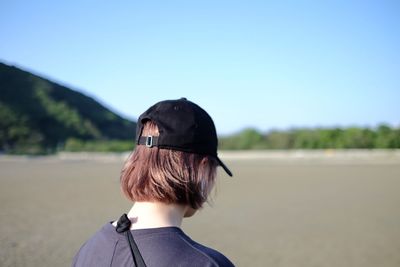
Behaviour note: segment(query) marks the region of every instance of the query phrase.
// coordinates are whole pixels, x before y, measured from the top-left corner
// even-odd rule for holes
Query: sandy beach
[[[400,151],[332,151],[328,151],[224,152],[220,155],[234,172],[234,179],[219,171],[217,189],[213,194],[213,201],[194,217],[184,221],[183,230],[195,240],[217,249],[222,252],[238,266],[327,266],[400,267]],[[117,218],[130,208],[130,204],[121,194],[119,188],[119,174],[126,154],[64,154],[48,157],[20,157],[0,156],[0,245],[0,266],[69,266],[74,255],[84,241],[104,224]]]

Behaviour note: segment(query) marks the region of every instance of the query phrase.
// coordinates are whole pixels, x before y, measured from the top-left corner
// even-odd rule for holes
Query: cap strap
[[[138,145],[145,145],[150,148],[158,145],[158,136],[153,136],[149,135],[151,136],[141,136],[138,141]]]

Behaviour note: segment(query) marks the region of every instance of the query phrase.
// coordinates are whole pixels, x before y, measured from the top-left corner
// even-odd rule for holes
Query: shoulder
[[[84,243],[79,250],[75,256],[73,260],[73,266],[99,266],[98,263],[102,263],[102,265],[107,262],[111,262],[115,249],[120,237],[115,231],[112,231],[113,226],[109,223],[107,223]]]
[[[193,240],[185,234],[182,231],[182,239],[184,239],[187,244],[195,250],[207,260],[205,261],[209,261],[210,266],[221,267],[232,267],[234,266],[232,262],[224,255],[220,252],[216,250],[209,247],[203,245]]]

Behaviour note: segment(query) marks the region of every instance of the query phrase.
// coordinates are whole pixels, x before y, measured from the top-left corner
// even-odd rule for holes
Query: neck
[[[180,227],[182,223],[182,220],[186,212],[187,208],[186,206],[174,204],[168,204],[157,202],[136,202],[132,207],[128,214],[128,218],[132,221],[131,229],[139,229],[150,228],[169,227],[173,226],[176,227]]]

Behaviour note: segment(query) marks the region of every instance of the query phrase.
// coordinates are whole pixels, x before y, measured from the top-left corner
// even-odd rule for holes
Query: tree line
[[[263,133],[254,129],[246,129],[236,134],[220,138],[219,148],[225,150],[238,150],[261,149],[393,149],[400,148],[400,127],[392,127],[382,124],[375,128],[350,127],[346,128],[317,128],[313,129],[307,128],[301,128],[286,130],[273,130],[266,133]]]
[[[225,136],[219,138],[219,150],[257,150],[280,149],[400,149],[400,128],[391,127],[387,125],[381,125],[375,128],[362,128],[358,127],[340,128],[318,128],[312,129],[308,128],[284,130],[273,130],[266,133],[263,133],[255,129],[246,129],[236,134]],[[14,154],[44,154],[55,153],[61,151],[77,152],[81,151],[98,152],[120,152],[132,150],[135,146],[133,136],[131,140],[118,140],[96,139],[86,140],[72,137],[49,150],[45,150],[38,142],[28,142],[14,150],[10,149],[8,150],[0,149],[0,152]],[[16,124],[14,131],[19,129],[25,133],[28,129]],[[0,130],[0,145],[2,142],[2,130]]]

